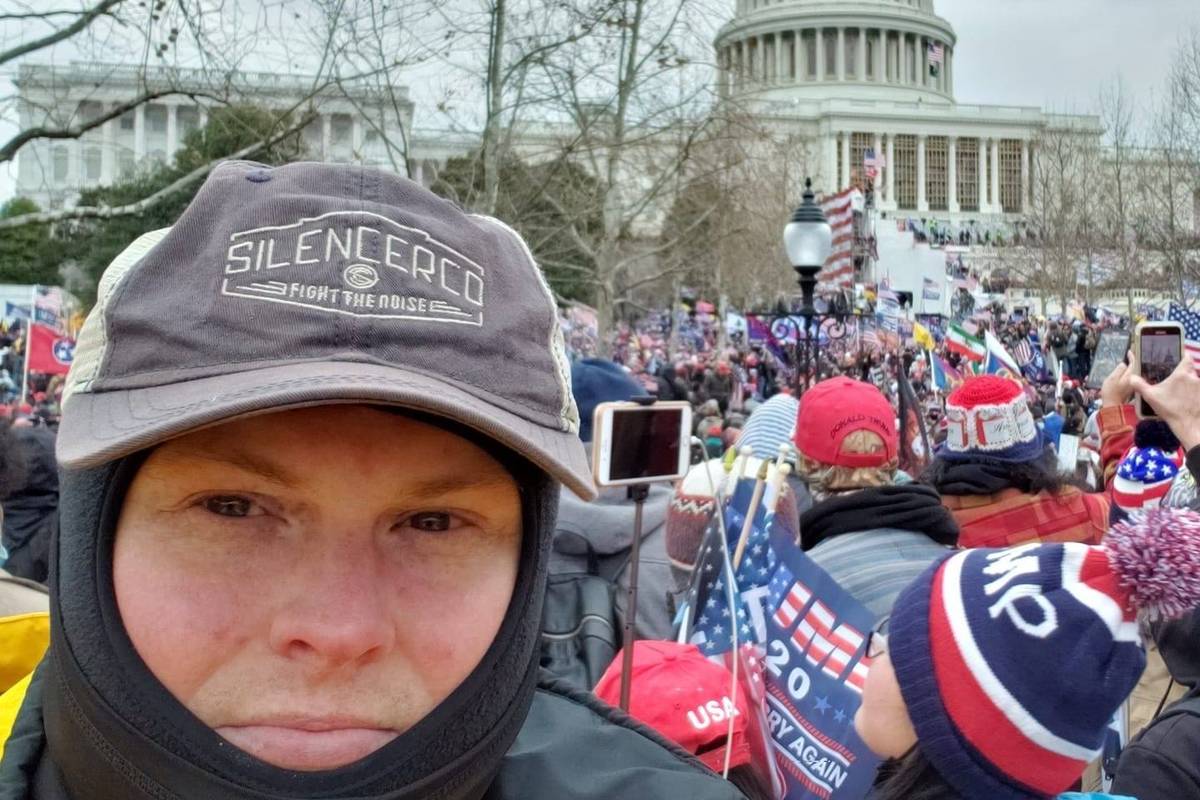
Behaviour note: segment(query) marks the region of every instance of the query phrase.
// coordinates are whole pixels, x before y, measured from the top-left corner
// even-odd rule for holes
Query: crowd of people
[[[715,521],[726,514],[721,483],[739,469],[767,482],[772,528],[873,621],[850,655],[867,668],[852,730],[881,761],[859,797],[875,800],[1039,800],[1092,792],[1142,800],[1200,799],[1200,379],[1189,359],[1156,386],[1119,363],[1096,390],[1084,389],[1095,325],[1016,319],[986,322],[1009,347],[1033,341],[1066,378],[968,373],[941,387],[932,358],[965,366],[944,348],[865,346],[860,337],[829,346],[804,375],[767,342],[720,332],[692,317],[678,330],[620,328],[599,353],[568,353],[552,297],[520,236],[501,221],[468,214],[399,176],[343,165],[218,165],[176,225],[133,241],[107,272],[79,348],[96,355],[0,425],[0,493],[4,514],[0,622],[0,796],[44,800],[143,798],[332,798],[785,800],[774,753],[753,738],[763,711],[763,642],[745,641],[747,660],[713,660],[690,633]],[[683,479],[637,492],[593,483],[594,409],[650,395],[693,407],[692,467]],[[260,246],[308,257],[279,267],[282,296],[244,285],[232,240],[267,230]],[[1064,430],[1094,439],[1094,475],[1063,467],[1055,445]],[[371,235],[388,226],[424,242],[406,267],[401,251],[370,252]],[[357,229],[356,251],[310,245]],[[765,614],[792,622],[788,598],[776,597]],[[1159,417],[1139,420],[1134,397],[1149,400]],[[776,557],[740,552],[768,573]]]

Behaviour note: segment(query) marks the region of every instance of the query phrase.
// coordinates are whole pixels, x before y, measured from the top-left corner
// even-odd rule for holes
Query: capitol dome
[[[787,102],[840,98],[953,104],[953,60],[956,36],[950,23],[935,13],[933,0],[737,0],[734,18],[721,28],[715,40],[721,95]]]

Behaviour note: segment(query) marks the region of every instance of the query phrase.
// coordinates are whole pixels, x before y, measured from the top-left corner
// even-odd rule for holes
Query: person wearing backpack
[[[624,487],[603,489],[593,502],[584,502],[568,490],[562,491],[549,564],[550,580],[543,615],[542,644],[542,668],[582,689],[592,689],[619,649],[625,620],[634,530],[635,505]],[[644,506],[635,633],[639,639],[671,639],[673,608],[668,598],[674,586],[666,551],[665,528],[673,488],[668,484],[652,484]],[[619,364],[599,359],[585,359],[572,363],[572,390],[581,412],[579,433],[590,458],[594,409],[602,402],[626,401],[646,392]]]

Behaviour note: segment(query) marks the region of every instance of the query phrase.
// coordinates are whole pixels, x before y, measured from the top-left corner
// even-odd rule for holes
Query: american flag
[[[1185,332],[1184,350],[1197,366],[1197,372],[1200,373],[1200,313],[1190,311],[1180,305],[1172,303],[1168,313],[1168,320],[1182,324]]]
[[[944,64],[945,56],[944,46],[936,43],[930,43],[928,47],[928,58],[931,65],[940,65]]]
[[[1030,363],[1033,359],[1033,348],[1028,338],[1024,338],[1016,342],[1012,347],[1012,354],[1018,365],[1022,367]]]
[[[854,270],[853,247],[854,242],[853,223],[852,196],[857,190],[850,188],[823,200],[821,207],[832,229],[832,247],[830,255],[823,270],[817,275],[822,288],[852,288],[854,280]]]
[[[864,318],[861,325],[861,339],[864,345],[873,349],[878,349],[880,345],[873,320],[869,320]]]

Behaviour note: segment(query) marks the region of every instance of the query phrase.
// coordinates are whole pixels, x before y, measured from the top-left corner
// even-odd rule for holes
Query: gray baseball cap
[[[499,220],[467,213],[410,181],[385,171],[341,165],[301,163],[272,168],[249,162],[226,162],[215,169],[174,226],[143,235],[116,258],[100,280],[97,302],[82,328],[65,390],[57,457],[67,469],[99,465],[193,430],[247,416],[290,408],[341,403],[398,405],[455,420],[514,450],[587,499],[595,495],[585,452],[577,434],[579,422],[554,299],[525,242]]]

